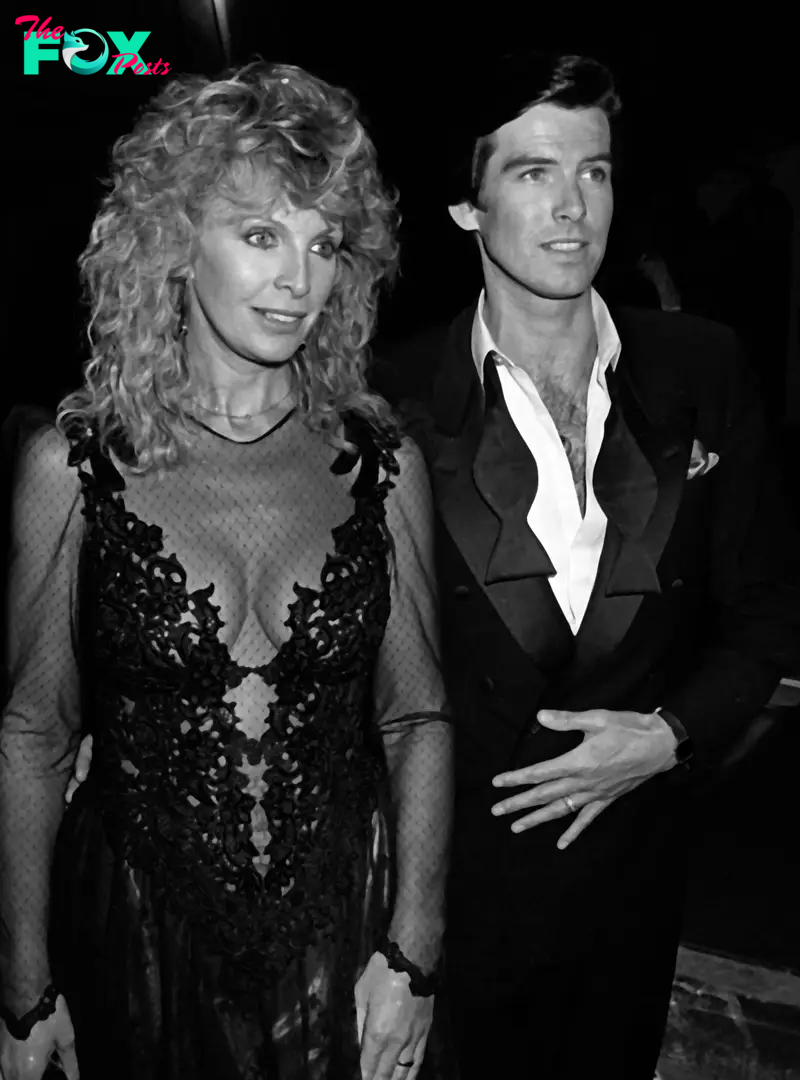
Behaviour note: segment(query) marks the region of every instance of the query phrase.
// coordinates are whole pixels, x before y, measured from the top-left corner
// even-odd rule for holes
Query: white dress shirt
[[[579,631],[596,577],[608,520],[594,496],[593,476],[611,403],[606,378],[609,365],[614,369],[620,356],[621,344],[606,304],[593,289],[591,297],[598,349],[588,388],[586,438],[586,506],[582,517],[569,461],[556,427],[533,382],[525,371],[499,351],[484,321],[485,293],[481,294],[472,329],[472,350],[479,376],[483,382],[483,364],[488,354],[493,351],[501,388],[510,416],[533,456],[538,470],[538,488],[527,517],[528,524],[543,546],[556,571],[549,579],[554,594],[574,634]]]

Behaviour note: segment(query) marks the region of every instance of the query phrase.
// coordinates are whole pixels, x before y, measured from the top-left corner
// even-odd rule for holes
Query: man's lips
[[[579,239],[558,238],[541,244],[540,246],[548,250],[567,252],[573,252],[578,251],[588,246],[588,241]]]

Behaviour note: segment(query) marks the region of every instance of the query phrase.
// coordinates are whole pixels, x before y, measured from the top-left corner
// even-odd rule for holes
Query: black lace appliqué
[[[124,507],[124,482],[88,428],[71,433],[71,463],[80,470],[88,528],[83,553],[83,620],[94,739],[93,785],[111,845],[131,866],[150,874],[162,902],[191,917],[193,927],[224,959],[222,979],[236,995],[246,994],[286,966],[335,922],[336,910],[356,886],[357,852],[362,852],[386,766],[371,714],[373,669],[388,620],[391,543],[386,526],[384,501],[397,469],[394,437],[359,421],[347,428],[359,451],[349,462],[344,454],[332,469],[344,473],[360,459],[352,516],[332,533],[333,545],[316,590],[297,585],[287,624],[291,635],[270,662],[256,669],[236,664],[219,638],[219,610],[213,603],[214,584],[189,593],[180,561],[163,551],[161,528],[143,522]],[[254,673],[268,684],[274,697],[260,739],[243,734],[225,695]],[[265,791],[258,799],[247,791],[243,764],[264,764]],[[268,835],[261,860],[253,842],[251,814],[258,801]]]

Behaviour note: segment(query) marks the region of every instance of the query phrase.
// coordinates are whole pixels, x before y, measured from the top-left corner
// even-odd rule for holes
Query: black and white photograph
[[[800,1080],[799,771],[800,753],[800,135],[797,54],[786,11],[568,10],[273,7],[254,0],[70,1],[65,7],[8,9],[4,17],[4,374],[0,410],[3,654],[0,730],[0,1080]]]

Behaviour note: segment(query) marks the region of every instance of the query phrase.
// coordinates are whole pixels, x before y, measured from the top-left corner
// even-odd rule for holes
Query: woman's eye
[[[249,244],[260,247],[266,247],[271,246],[275,239],[275,235],[271,230],[265,229],[256,229],[251,231],[246,235],[246,240]]]
[[[317,252],[324,258],[329,259],[333,257],[339,249],[339,244],[331,240],[324,240],[315,245]]]

